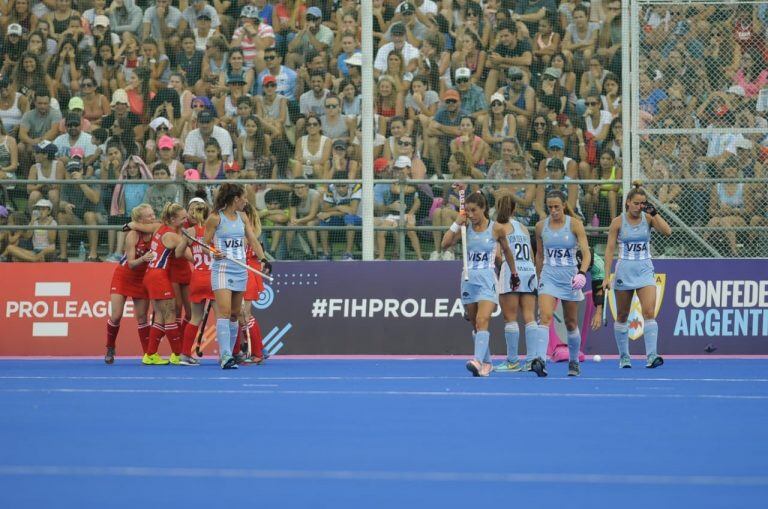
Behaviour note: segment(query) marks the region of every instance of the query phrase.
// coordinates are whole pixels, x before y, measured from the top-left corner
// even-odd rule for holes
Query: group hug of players
[[[259,217],[246,198],[244,186],[225,182],[217,189],[213,205],[200,197],[191,198],[187,208],[175,203],[167,203],[159,219],[149,204],[140,204],[131,211],[131,222],[126,226],[125,253],[115,271],[111,283],[111,313],[107,325],[106,364],[114,363],[117,336],[126,300],[132,298],[138,325],[138,334],[144,355],[141,362],[146,365],[175,365],[198,366],[200,361],[191,354],[195,341],[199,341],[212,303],[216,314],[216,338],[219,348],[219,364],[224,369],[232,369],[243,363],[261,363],[264,359],[261,333],[258,323],[251,315],[251,301],[257,300],[264,287],[261,277],[254,271],[246,269],[246,265],[268,275],[271,271],[258,238],[261,228]],[[163,337],[167,338],[172,353],[168,359],[161,357],[157,349]],[[152,318],[148,320],[151,302]]]
[[[451,248],[459,239],[462,227],[466,227],[466,276],[461,285],[461,298],[473,327],[474,357],[465,366],[475,376],[489,376],[492,371],[502,372],[533,371],[540,377],[547,376],[546,363],[550,324],[557,302],[561,300],[567,335],[568,376],[579,376],[581,372],[579,358],[581,335],[578,324],[578,307],[584,296],[582,290],[587,283],[586,274],[593,262],[583,223],[570,211],[565,194],[553,189],[546,196],[547,217],[537,223],[535,228],[536,258],[527,228],[513,218],[515,206],[512,196],[502,196],[496,203],[496,221],[489,219],[489,206],[482,192],[475,192],[467,196],[464,210],[443,237],[443,249]],[[631,368],[627,320],[633,295],[636,291],[642,307],[647,368],[656,368],[665,362],[657,351],[658,326],[655,320],[656,298],[655,274],[650,251],[651,227],[666,236],[671,235],[671,228],[647,198],[639,182],[635,182],[627,197],[624,212],[611,222],[605,254],[605,272],[600,283],[593,270],[593,299],[597,312],[592,327],[599,326],[599,312],[603,309],[606,292],[613,288],[617,311],[614,329],[621,368]],[[505,322],[504,332],[507,348],[507,360],[493,367],[489,346],[489,322],[496,305],[500,305]],[[519,311],[525,324],[526,359],[522,364],[518,356]],[[612,279],[613,256],[618,243],[618,258]],[[537,302],[539,314],[538,323],[534,315]],[[501,264],[497,282],[496,264]],[[496,260],[497,252],[503,257]]]

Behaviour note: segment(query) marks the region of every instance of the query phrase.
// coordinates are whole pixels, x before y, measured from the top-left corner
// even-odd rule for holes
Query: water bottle
[[[591,221],[591,226],[597,228],[595,227],[599,227],[600,223],[598,215],[595,213],[592,218]],[[598,236],[600,234],[599,233],[595,231],[590,233],[590,235],[594,236]]]
[[[86,259],[87,252],[84,241],[81,241],[80,244],[78,254],[80,260],[83,261]]]

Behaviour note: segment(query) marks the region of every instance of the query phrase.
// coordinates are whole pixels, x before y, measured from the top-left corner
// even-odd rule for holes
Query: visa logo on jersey
[[[572,257],[571,251],[570,249],[552,248],[547,248],[547,256],[550,258],[568,258]]]
[[[242,248],[244,244],[243,239],[242,238],[238,239],[222,239],[222,246],[226,249],[233,249]]]
[[[469,252],[468,257],[469,261],[476,262],[488,262],[489,260],[489,253],[485,252]]]
[[[648,247],[646,243],[627,243],[626,248],[628,252],[644,252],[648,250]]]

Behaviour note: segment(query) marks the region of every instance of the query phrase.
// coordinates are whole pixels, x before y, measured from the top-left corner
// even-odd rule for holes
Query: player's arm
[[[667,237],[671,235],[672,231],[670,226],[662,216],[658,212],[656,207],[646,201],[645,211],[647,220],[650,226],[657,230],[661,234]]]
[[[543,227],[544,223],[542,219],[536,224],[535,231],[536,248],[535,263],[535,268],[537,273],[537,277],[540,278],[543,266],[544,255],[544,251],[542,237]]]
[[[210,215],[206,221],[205,226],[205,231],[203,239],[204,244],[211,246],[212,241],[215,235],[216,230],[220,222],[220,218],[219,213],[215,212]],[[213,254],[215,259],[220,259],[225,258],[223,254],[217,251],[213,252]]]
[[[521,282],[517,270],[513,254],[511,249],[503,226],[498,223],[494,223],[494,235],[500,246],[504,257],[510,269],[510,285],[513,290],[519,288]]]
[[[461,228],[466,226],[466,213],[460,212],[455,221],[444,235],[442,242],[442,249],[448,249],[455,245],[461,237]]]
[[[150,260],[153,255],[152,251],[148,251],[145,255],[139,258],[136,258],[135,248],[139,237],[139,234],[134,231],[130,231],[125,238],[124,244],[127,260],[127,264],[130,269],[133,269],[145,262]]]
[[[155,223],[142,223],[131,221],[122,227],[124,232],[129,230],[138,232],[143,233],[153,233],[159,229],[163,224],[159,222]]]
[[[173,242],[175,243],[175,247],[174,256],[177,258],[186,258],[186,254],[188,245],[188,239],[186,236],[178,234],[170,234],[173,235]]]
[[[579,269],[580,272],[585,274],[589,269],[592,257],[590,248],[589,247],[585,230],[582,222],[576,218],[572,218],[571,223],[571,230],[577,238],[578,245],[582,253],[582,260]]]
[[[610,288],[610,282],[612,270],[614,252],[615,250],[619,231],[621,226],[622,216],[618,216],[612,220],[609,230],[607,242],[604,254],[605,266],[605,274],[602,286],[603,290],[605,291]]]

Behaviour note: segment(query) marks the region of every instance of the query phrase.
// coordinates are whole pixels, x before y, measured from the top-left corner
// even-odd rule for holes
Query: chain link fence
[[[661,208],[670,218],[675,234],[656,245],[665,255],[685,257],[764,257],[768,243],[765,227],[768,223],[765,162],[768,152],[768,1],[740,1],[700,2],[639,0],[633,3],[633,88],[637,91],[633,113],[633,152],[632,177],[643,180]]]

